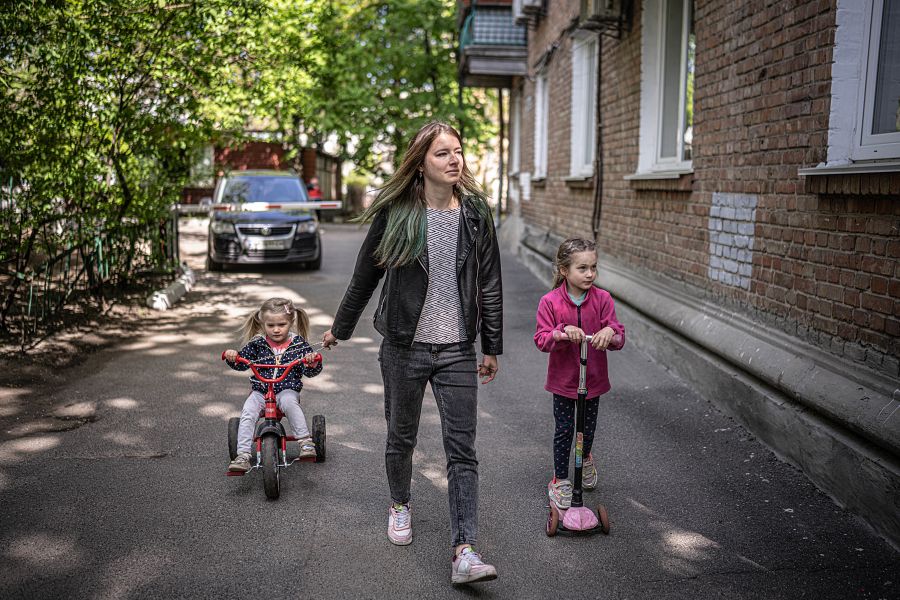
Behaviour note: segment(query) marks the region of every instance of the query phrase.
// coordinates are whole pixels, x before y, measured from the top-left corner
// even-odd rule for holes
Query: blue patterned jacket
[[[289,346],[277,361],[274,352],[262,335],[256,335],[237,353],[242,357],[254,363],[271,364],[286,364],[301,358],[305,355],[312,352],[312,348],[301,335],[293,335]],[[273,385],[276,394],[286,389],[292,389],[298,392],[304,387],[300,378],[317,376],[321,371],[323,366],[321,362],[316,367],[309,367],[301,362],[291,370],[290,374],[282,381]],[[267,385],[259,381],[255,376],[250,375],[252,389],[265,394],[267,390]],[[268,378],[274,378],[281,375],[282,369],[261,369],[261,376]],[[231,368],[238,371],[245,371],[249,369],[247,365],[234,362],[226,361]]]

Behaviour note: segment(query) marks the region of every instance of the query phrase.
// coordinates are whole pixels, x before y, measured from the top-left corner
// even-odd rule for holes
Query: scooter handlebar
[[[620,348],[623,344],[623,337],[618,333],[613,336],[608,346],[608,349],[616,349]],[[588,344],[592,341],[593,335],[586,335],[584,338],[584,343],[588,343]],[[562,336],[560,339],[565,340],[569,340],[568,334],[561,332]]]

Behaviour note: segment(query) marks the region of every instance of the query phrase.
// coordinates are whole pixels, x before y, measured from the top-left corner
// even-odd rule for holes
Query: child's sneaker
[[[596,487],[598,480],[598,475],[592,455],[589,455],[583,463],[582,474],[582,484],[584,489],[591,490]]]
[[[558,509],[563,510],[570,508],[572,495],[572,483],[567,479],[556,480],[555,476],[548,485],[548,495],[551,501],[556,505]]]
[[[411,512],[409,504],[401,504],[393,503],[390,508],[389,514],[388,535],[391,542],[396,545],[409,545],[412,541]]]
[[[247,472],[251,468],[250,459],[251,457],[249,453],[239,453],[229,465],[228,470],[234,472]]]
[[[299,454],[299,458],[316,458],[316,447],[310,436],[298,440]]]
[[[495,567],[482,561],[481,555],[474,551],[471,546],[467,546],[458,554],[453,558],[451,573],[451,582],[454,584],[460,584],[487,581],[493,580],[497,578],[497,572]]]

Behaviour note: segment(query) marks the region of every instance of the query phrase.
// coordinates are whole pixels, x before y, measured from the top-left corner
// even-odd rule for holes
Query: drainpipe
[[[499,140],[499,174],[497,206],[497,216],[496,220],[497,228],[499,228],[501,223],[501,217],[503,193],[504,169],[504,150],[505,128],[504,117],[503,94],[503,88],[498,88],[499,114],[500,129]]]
[[[602,107],[602,74],[603,40],[602,36],[598,36],[596,109],[596,129],[594,173],[594,203],[592,221],[592,230],[595,241],[599,232],[602,208],[603,178]]]

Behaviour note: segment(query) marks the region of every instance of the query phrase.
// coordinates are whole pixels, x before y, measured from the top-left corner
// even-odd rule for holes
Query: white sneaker
[[[585,490],[590,490],[595,489],[598,481],[598,474],[593,457],[590,455],[583,461],[582,476],[582,484]]]
[[[389,513],[388,534],[389,540],[396,545],[409,545],[412,541],[411,512],[409,504],[399,504],[395,503],[391,505]]]
[[[250,462],[251,456],[249,453],[239,453],[233,461],[229,465],[228,470],[234,472],[246,472],[252,467]]]
[[[469,546],[465,548],[458,554],[454,558],[452,563],[451,580],[452,584],[460,584],[487,581],[493,580],[497,578],[497,573],[496,568],[492,565],[484,563],[480,555]]]
[[[298,457],[302,459],[307,458],[316,458],[316,447],[311,437],[307,436],[307,437],[297,440],[299,452]]]
[[[548,494],[550,501],[554,503],[559,510],[566,510],[571,507],[572,491],[572,483],[567,479],[558,480],[555,478],[548,483]]]

